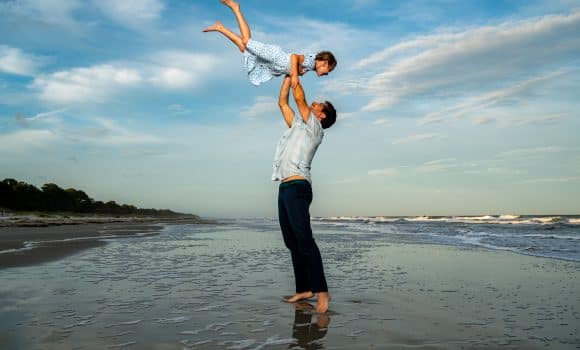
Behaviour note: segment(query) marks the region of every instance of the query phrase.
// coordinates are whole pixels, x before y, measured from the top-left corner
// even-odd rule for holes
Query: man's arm
[[[304,91],[301,84],[298,84],[297,86],[293,88],[293,95],[299,111],[301,115],[304,122],[307,122],[310,116],[310,109],[306,101]]]
[[[291,78],[291,84],[292,88],[294,88],[300,83],[298,77],[300,73],[300,68],[302,64],[304,61],[304,55],[295,54],[291,54],[291,73],[290,71]]]
[[[283,116],[288,127],[291,127],[293,119],[294,119],[295,113],[289,105],[288,101],[291,82],[290,77],[286,76],[283,81],[280,92],[278,104],[281,112]]]

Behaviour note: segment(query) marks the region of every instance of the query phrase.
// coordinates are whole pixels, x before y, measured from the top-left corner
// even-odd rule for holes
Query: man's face
[[[311,109],[312,113],[316,116],[319,121],[320,121],[326,117],[323,110],[324,110],[324,104],[315,101],[311,103]]]

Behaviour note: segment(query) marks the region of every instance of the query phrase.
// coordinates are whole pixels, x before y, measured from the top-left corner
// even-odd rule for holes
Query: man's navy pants
[[[313,238],[310,220],[309,207],[312,201],[312,189],[310,183],[305,180],[294,180],[286,182],[280,184],[278,200],[279,220],[281,229],[286,247],[290,249],[294,272],[296,288],[296,293],[311,291],[315,293],[328,291],[320,252]]]

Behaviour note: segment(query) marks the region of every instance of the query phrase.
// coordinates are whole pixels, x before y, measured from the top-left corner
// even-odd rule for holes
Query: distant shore
[[[41,212],[21,213],[17,212],[15,213],[0,213],[0,228],[5,227],[42,227],[68,225],[91,224],[118,223],[142,223],[163,221],[172,222],[176,222],[185,221],[193,223],[207,223],[211,221],[205,220],[195,215],[157,216],[118,215],[83,214],[75,213],[47,213]]]
[[[78,215],[44,214],[39,215],[29,214],[17,214],[6,216],[0,216],[0,268],[23,266],[37,264],[55,260],[89,248],[105,244],[104,239],[109,239],[145,236],[159,233],[165,225],[178,224],[210,224],[215,222],[209,220],[205,220],[193,215],[180,217],[153,217]]]

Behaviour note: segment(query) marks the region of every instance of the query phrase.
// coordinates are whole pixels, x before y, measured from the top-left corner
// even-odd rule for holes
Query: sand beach
[[[187,224],[163,226],[158,234],[115,238],[59,258],[23,266],[1,268],[0,348],[6,349],[429,349],[580,349],[580,266],[577,262],[522,255],[513,252],[430,244],[403,243],[362,232],[345,232],[315,225],[317,241],[323,254],[332,300],[328,314],[318,316],[312,308],[315,299],[296,305],[284,303],[282,297],[294,292],[290,260],[275,225],[230,223],[225,224]]]

